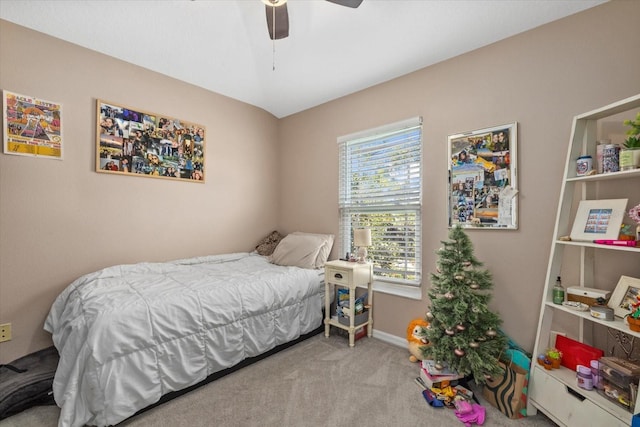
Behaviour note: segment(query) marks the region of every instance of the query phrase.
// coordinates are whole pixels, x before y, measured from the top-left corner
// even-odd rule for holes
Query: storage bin
[[[602,387],[598,389],[598,393],[604,396],[630,412],[634,410],[640,375],[640,366],[629,361],[614,357],[602,357],[599,361],[599,375]]]
[[[362,338],[366,336],[367,336],[368,326],[369,325],[365,325],[361,327],[355,327],[354,336],[354,341],[357,341]],[[335,328],[335,331],[336,335],[346,338],[350,337],[349,336],[348,331],[344,329],[339,328]]]
[[[357,326],[362,324],[368,321],[369,312],[370,311],[366,310],[361,313],[356,315],[354,321],[354,326],[358,327]],[[350,320],[348,316],[338,316],[338,322],[346,326],[350,326],[349,325]]]
[[[576,286],[567,287],[567,301],[574,301],[583,303],[592,306],[606,303],[610,297],[611,293],[612,292],[598,289]]]

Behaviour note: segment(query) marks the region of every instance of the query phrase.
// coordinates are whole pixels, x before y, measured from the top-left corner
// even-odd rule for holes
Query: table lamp
[[[366,263],[367,251],[367,247],[371,246],[372,242],[371,235],[371,230],[367,228],[360,229],[354,229],[354,246],[358,247],[357,256],[357,261],[360,263]]]

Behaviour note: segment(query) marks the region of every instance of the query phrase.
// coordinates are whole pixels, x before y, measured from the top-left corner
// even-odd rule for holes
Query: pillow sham
[[[276,247],[270,259],[273,264],[284,266],[294,266],[302,268],[313,269],[317,269],[316,262],[320,250],[325,242],[321,237],[310,235],[301,235],[292,233],[283,238]]]
[[[321,234],[301,232],[294,232],[293,235],[303,235],[319,237],[324,241],[321,247],[316,258],[315,263],[316,268],[322,268],[327,260],[331,252],[334,241],[334,234]]]
[[[261,240],[255,248],[257,253],[263,256],[268,256],[272,255],[275,249],[278,244],[284,237],[277,231],[273,231],[267,236]]]

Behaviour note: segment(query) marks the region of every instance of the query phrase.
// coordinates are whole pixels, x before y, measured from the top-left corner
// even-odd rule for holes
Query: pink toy
[[[466,414],[473,411],[473,407],[472,406],[467,400],[463,399],[456,399],[454,402],[455,410],[456,408],[456,413],[461,415]]]
[[[459,410],[456,410],[455,413],[459,420],[465,424],[465,427],[470,427],[474,423],[481,425],[485,422],[485,408],[478,404],[474,404],[469,407],[464,405],[461,405],[466,412],[463,412]]]

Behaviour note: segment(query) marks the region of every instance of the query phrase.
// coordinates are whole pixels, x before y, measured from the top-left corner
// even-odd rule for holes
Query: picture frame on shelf
[[[604,199],[602,200],[584,200],[580,201],[573,224],[570,236],[571,240],[592,242],[595,240],[614,240],[618,239],[621,225],[623,220],[628,199]]]
[[[619,280],[608,303],[608,307],[614,310],[614,315],[618,317],[623,318],[632,311],[631,304],[637,302],[637,296],[640,295],[640,279],[622,275]]]
[[[517,122],[506,124],[448,136],[448,156],[449,172],[448,195],[449,202],[448,212],[449,228],[456,226],[479,229],[518,229],[517,182]]]

